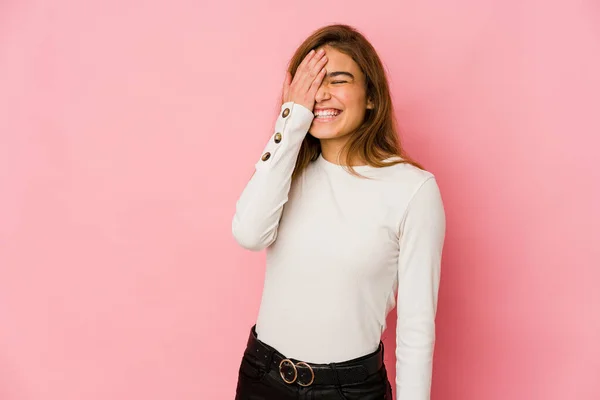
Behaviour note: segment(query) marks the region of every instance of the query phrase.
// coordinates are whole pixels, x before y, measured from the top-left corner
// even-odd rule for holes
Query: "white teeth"
[[[339,111],[318,111],[314,113],[315,117],[330,116],[336,116],[341,112]]]

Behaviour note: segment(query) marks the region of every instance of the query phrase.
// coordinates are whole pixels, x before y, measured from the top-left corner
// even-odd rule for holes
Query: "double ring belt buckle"
[[[310,386],[314,382],[315,376],[313,369],[307,363],[303,362],[299,362],[295,364],[290,360],[286,358],[281,361],[279,365],[279,371],[280,375],[285,383],[290,384],[297,382],[301,386]],[[311,378],[310,382],[306,383],[301,383],[299,380],[297,381],[298,375],[298,371],[296,367],[301,365],[305,366],[310,370],[311,374]],[[294,371],[294,376],[292,380],[287,380],[282,370],[282,366],[286,362],[290,364]]]

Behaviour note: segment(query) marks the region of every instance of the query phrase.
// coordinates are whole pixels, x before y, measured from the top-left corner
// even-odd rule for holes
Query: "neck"
[[[321,145],[321,150],[323,158],[328,161],[335,164],[342,165],[346,165],[346,153],[342,151],[343,146],[346,144],[346,140],[343,141],[334,139],[329,139],[325,140],[321,139],[320,141]],[[351,160],[349,165],[354,166],[359,166],[367,163],[363,162],[356,157]]]

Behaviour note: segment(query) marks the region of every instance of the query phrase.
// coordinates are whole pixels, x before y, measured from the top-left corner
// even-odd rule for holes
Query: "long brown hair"
[[[288,71],[294,76],[299,65],[310,50],[327,45],[351,57],[358,65],[364,74],[366,83],[366,96],[373,101],[374,109],[367,109],[363,123],[358,129],[352,132],[343,150],[346,154],[345,169],[353,175],[364,178],[368,178],[359,174],[350,166],[351,160],[357,157],[373,167],[382,167],[404,163],[410,164],[420,169],[424,169],[421,165],[409,157],[401,146],[399,137],[388,83],[385,70],[374,48],[364,36],[353,27],[343,24],[333,24],[321,28],[315,31],[299,46],[288,64]],[[302,143],[292,178],[295,179],[312,161],[316,160],[321,152],[320,140],[308,133]],[[401,158],[388,161],[382,161],[394,156]]]

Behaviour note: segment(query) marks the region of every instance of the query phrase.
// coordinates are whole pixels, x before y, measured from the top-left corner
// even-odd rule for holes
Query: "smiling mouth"
[[[343,111],[341,110],[335,110],[329,111],[325,112],[319,112],[315,113],[315,116],[314,121],[321,122],[330,122],[335,120]]]

